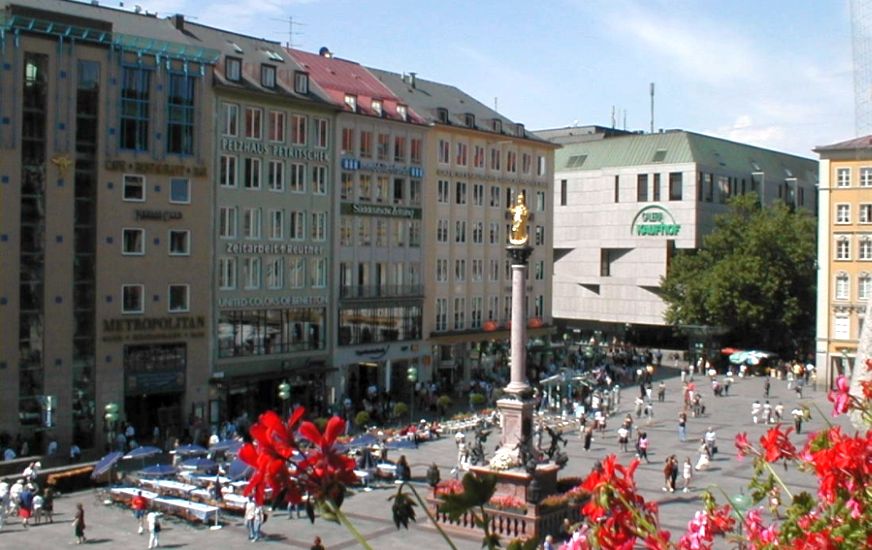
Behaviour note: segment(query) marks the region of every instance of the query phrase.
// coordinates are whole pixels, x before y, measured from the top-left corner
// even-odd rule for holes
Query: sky
[[[180,12],[195,22],[286,43],[313,53],[325,45],[337,56],[369,66],[454,85],[531,130],[581,125],[613,126],[620,128],[649,131],[651,120],[650,84],[655,82],[654,129],[685,129],[816,159],[813,147],[854,138],[854,95],[850,8],[845,0],[383,0],[127,0],[128,10],[134,2],[162,17]],[[293,18],[294,34],[290,36],[288,18]],[[102,0],[104,7],[118,2]]]

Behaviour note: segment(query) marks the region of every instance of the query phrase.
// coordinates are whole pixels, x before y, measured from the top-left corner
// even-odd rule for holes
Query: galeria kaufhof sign
[[[655,205],[651,205],[640,210],[635,216],[631,225],[631,234],[637,236],[649,237],[650,236],[678,236],[682,225],[676,223],[674,218],[670,212],[661,206]]]
[[[246,153],[295,160],[305,160],[321,162],[328,162],[329,159],[327,150],[317,150],[291,147],[278,143],[265,144],[258,141],[246,141],[238,139],[228,138],[221,138],[221,150],[225,152],[242,153]]]

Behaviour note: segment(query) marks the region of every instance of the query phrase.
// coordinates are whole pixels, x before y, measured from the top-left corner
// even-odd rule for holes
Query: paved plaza
[[[696,383],[704,397],[707,409],[705,417],[688,419],[688,440],[680,444],[677,433],[677,416],[681,406],[681,381],[676,375],[666,378],[667,390],[665,402],[654,402],[655,419],[649,423],[643,418],[640,423],[647,428],[650,442],[649,455],[651,463],[640,465],[636,478],[643,497],[659,502],[661,522],[677,538],[700,505],[699,493],[703,488],[716,485],[728,495],[736,495],[752,476],[751,460],[737,461],[733,441],[736,434],[745,430],[754,442],[767,427],[751,423],[750,409],[754,399],[763,400],[763,378],[736,379],[729,396],[714,398],[707,378],[696,376]],[[23,529],[15,518],[0,531],[0,548],[54,548],[71,544],[73,539],[71,523],[74,504],[81,501],[85,506],[88,544],[111,548],[147,548],[147,537],[137,535],[135,522],[130,512],[117,505],[104,505],[93,491],[61,496],[55,503],[55,523]],[[421,511],[416,525],[398,531],[391,520],[389,498],[395,488],[387,487],[354,493],[342,507],[374,548],[417,549],[446,547]],[[264,527],[267,539],[256,544],[308,549],[315,536],[320,536],[328,550],[357,547],[357,543],[343,527],[318,519],[313,526],[307,519],[289,519],[282,510],[271,515]],[[167,518],[161,536],[161,547],[166,548],[251,548],[241,518],[222,515],[223,528],[216,531]],[[615,431],[624,415],[632,409],[638,387],[624,389],[618,413],[612,416],[606,433],[596,436],[590,452],[585,452],[577,432],[569,434],[566,450],[571,460],[560,476],[585,476],[597,459],[616,452],[625,464],[633,458],[632,453],[620,453]],[[675,453],[681,464],[687,456],[695,463],[700,439],[709,426],[717,430],[719,451],[708,470],[696,474],[691,493],[663,493],[663,464],[666,457]],[[446,437],[406,453],[421,492],[428,491],[423,479],[428,465],[434,462],[440,466],[443,479],[449,476],[456,459],[454,438]],[[812,409],[812,420],[803,426],[803,435],[791,437],[797,445],[805,442],[806,434],[825,426],[827,419],[848,427],[846,418],[829,419],[831,407],[821,386],[817,391],[807,388],[801,401]],[[791,424],[790,411],[798,403],[795,392],[787,390],[785,380],[772,380],[769,402],[773,405],[783,403],[787,422]],[[813,478],[796,474],[792,469],[785,474],[788,485],[814,491]],[[454,538],[459,549],[480,549],[480,540]],[[485,450],[491,452],[498,438],[491,435]],[[723,503],[723,493],[715,489],[715,496]]]

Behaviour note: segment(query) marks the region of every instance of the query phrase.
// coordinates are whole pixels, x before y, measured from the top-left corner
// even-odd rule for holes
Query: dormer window
[[[408,114],[407,110],[407,106],[400,104],[398,104],[396,110],[397,108],[397,114],[399,118],[405,121],[407,120]]]
[[[449,124],[449,114],[447,109],[443,108],[437,108],[437,119],[439,123],[445,124]]]
[[[502,121],[499,119],[494,119],[492,123],[492,130],[497,133],[501,133],[502,131]]]
[[[241,80],[241,59],[233,57],[225,57],[225,76],[228,80],[237,82]]]
[[[357,112],[357,96],[352,94],[346,94],[344,99],[345,103],[352,112]]]
[[[371,103],[371,107],[373,112],[379,117],[383,115],[382,101],[377,99],[373,99]]]
[[[299,94],[309,94],[309,77],[308,73],[303,72],[299,71],[295,71],[294,76],[294,91]]]
[[[465,117],[465,125],[470,128],[474,128],[475,126],[475,115],[470,113],[466,113],[464,119]]]
[[[263,64],[261,66],[261,85],[266,88],[275,88],[276,84],[276,67],[271,65]]]
[[[525,129],[524,124],[520,123],[516,123],[516,135],[519,137],[525,137]]]

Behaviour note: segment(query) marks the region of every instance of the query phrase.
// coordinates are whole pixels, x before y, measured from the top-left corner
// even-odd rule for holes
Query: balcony
[[[423,298],[423,285],[418,284],[416,285],[378,285],[356,286],[344,286],[340,287],[340,299],[349,300],[391,298]]]

